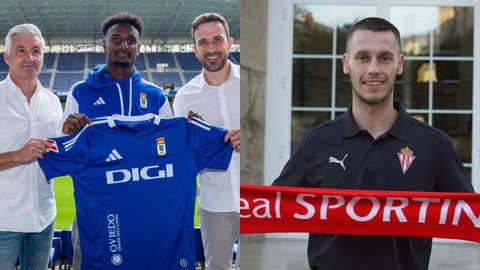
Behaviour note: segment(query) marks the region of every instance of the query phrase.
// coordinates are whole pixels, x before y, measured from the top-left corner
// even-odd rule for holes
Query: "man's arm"
[[[45,152],[49,144],[47,141],[39,139],[30,139],[23,147],[18,150],[10,152],[0,153],[0,170],[4,170],[16,166],[20,164],[31,160],[35,158],[39,158],[42,159]]]
[[[443,136],[444,144],[439,155],[439,159],[440,159],[436,176],[436,181],[434,191],[447,192],[475,192],[470,179],[467,174],[463,165],[453,145],[452,141],[448,135],[442,134]]]
[[[309,137],[311,133],[307,133],[303,138],[296,151],[285,165],[277,179],[271,184],[274,186],[285,186],[308,187],[314,187],[308,177],[308,162],[307,153],[308,149],[312,149],[309,145]]]

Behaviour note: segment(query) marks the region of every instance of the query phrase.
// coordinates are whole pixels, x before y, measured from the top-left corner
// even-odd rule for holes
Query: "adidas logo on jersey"
[[[120,160],[124,158],[118,153],[119,152],[115,149],[113,149],[106,160],[104,161],[109,162],[114,161],[116,160]]]
[[[97,105],[104,105],[107,103],[102,99],[104,98],[100,97],[92,104],[96,106]]]

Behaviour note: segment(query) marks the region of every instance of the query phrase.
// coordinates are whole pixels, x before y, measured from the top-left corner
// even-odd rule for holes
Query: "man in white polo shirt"
[[[40,30],[33,24],[22,24],[12,28],[6,36],[4,58],[9,67],[9,73],[6,79],[0,82],[0,164],[0,270],[12,270],[19,255],[21,270],[47,269],[53,234],[53,223],[56,212],[55,203],[52,188],[52,184],[47,182],[44,175],[37,162],[37,158],[42,158],[48,144],[43,138],[52,137],[59,135],[59,127],[62,116],[62,109],[59,99],[50,91],[42,87],[38,79],[38,75],[43,63],[43,52],[45,43]]]
[[[228,129],[240,129],[240,82],[239,67],[228,60],[229,50],[233,43],[226,20],[221,15],[214,13],[206,13],[196,17],[192,23],[193,50],[203,67],[202,73],[197,76],[181,88],[176,95],[173,104],[174,116],[186,116],[190,110],[202,116],[208,123]],[[200,197],[199,197],[201,229],[206,260],[205,265],[207,270],[223,270],[230,269],[233,245],[239,234],[239,194],[240,160],[239,152],[234,152],[227,172],[207,171],[200,174]]]

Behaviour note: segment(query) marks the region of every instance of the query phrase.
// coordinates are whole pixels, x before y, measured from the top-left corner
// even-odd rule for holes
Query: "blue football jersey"
[[[71,175],[74,180],[74,191],[82,255],[82,269],[163,269],[167,270],[182,269],[195,269],[195,251],[193,221],[193,216],[196,185],[194,180],[197,173],[205,169],[226,170],[233,152],[229,142],[224,142],[225,130],[213,126],[194,118],[190,124],[185,118],[161,118],[152,114],[142,116],[130,117],[114,115],[84,128],[71,136],[50,139],[52,147],[39,163],[48,179],[67,174]]]

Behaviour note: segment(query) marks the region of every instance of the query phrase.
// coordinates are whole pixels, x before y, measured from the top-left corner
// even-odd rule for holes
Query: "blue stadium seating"
[[[188,82],[202,72],[184,72],[185,81]]]
[[[43,64],[42,69],[48,69],[50,70],[54,68],[54,60],[55,62],[56,53],[45,53],[44,56],[44,60]]]
[[[178,72],[163,72],[159,73],[157,72],[153,72],[152,75],[153,83],[158,85],[161,86],[163,82],[164,83],[174,83],[176,88],[177,88],[182,85],[183,85]]]
[[[60,71],[82,71],[84,70],[85,60],[85,53],[61,53],[59,57],[58,65],[57,70]]]
[[[1,58],[0,63],[0,72],[8,72],[9,68],[9,67],[5,62],[3,57],[0,57]]]
[[[52,73],[50,72],[41,72],[38,77],[39,80],[43,87],[48,88],[49,88],[50,84],[51,77]]]
[[[145,62],[144,55],[143,53],[142,53],[137,56],[135,64],[135,68],[140,72],[141,71],[145,71],[147,70]]]
[[[39,74],[39,79],[44,87],[49,88],[52,75],[56,74],[53,90],[60,96],[67,93],[71,86],[76,82],[82,80],[85,66],[86,53],[44,53],[44,64],[42,68],[43,71]],[[193,53],[176,53],[176,56],[179,61],[180,66],[176,66],[173,53],[147,53],[146,55],[151,69],[156,69],[156,63],[167,63],[170,69],[182,69],[186,83],[196,76],[201,72],[202,67],[198,60]],[[161,72],[147,71],[144,54],[140,54],[137,58],[135,66],[143,78],[148,80],[148,73],[151,73],[152,77],[154,83],[160,86],[164,83],[174,83],[176,89],[180,88],[183,84],[179,72]],[[94,53],[92,52],[88,54],[88,69],[91,69],[106,62],[106,57],[104,53]],[[2,58],[0,61],[0,80],[5,79],[8,73],[8,66]],[[239,52],[230,53],[230,57],[234,63],[238,63],[240,56]],[[59,55],[57,70],[54,69],[55,63],[55,57]]]
[[[177,58],[179,62],[181,69],[188,71],[200,71],[202,70],[202,66],[194,54],[195,53],[176,53]]]
[[[57,73],[56,74],[54,85],[54,91],[58,93],[67,92],[68,92],[72,85],[78,81],[82,80],[84,78],[83,73],[84,72],[64,72],[60,73],[61,72]]]
[[[239,64],[240,64],[240,52],[231,52],[229,55],[229,57],[234,63]]]
[[[176,68],[176,65],[172,55],[173,54],[164,52],[162,53],[151,53],[147,54],[148,59],[150,68],[155,70],[157,62],[158,63],[164,63],[168,64],[168,67],[171,68]]]
[[[97,67],[106,63],[106,57],[105,53],[89,53],[88,58],[88,68],[91,69]]]

